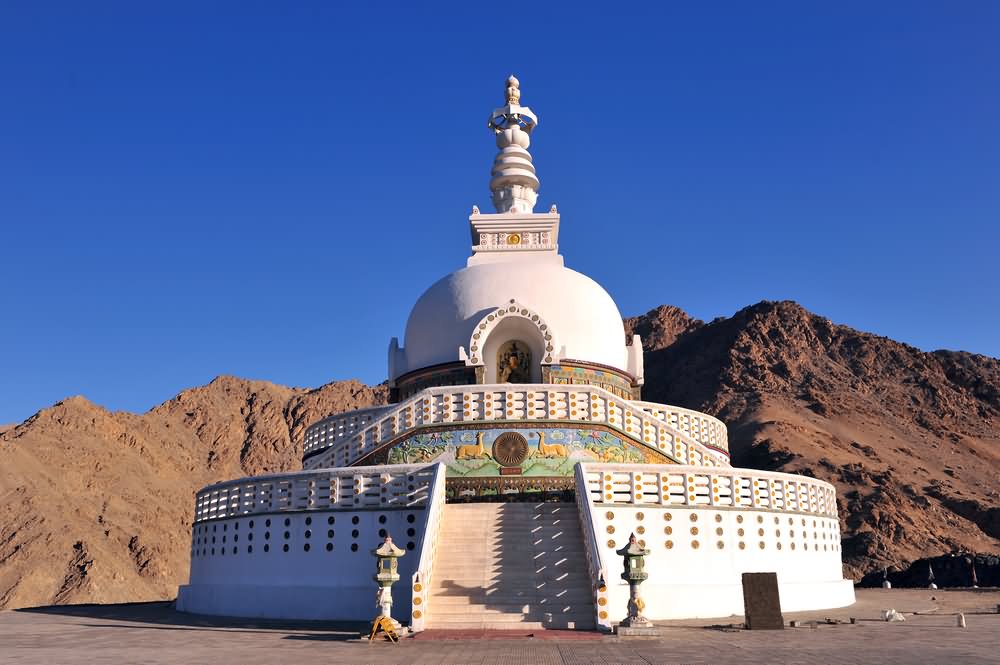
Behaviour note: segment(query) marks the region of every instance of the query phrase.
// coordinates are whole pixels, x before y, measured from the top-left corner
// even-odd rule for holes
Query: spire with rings
[[[494,161],[490,186],[493,204],[499,214],[504,212],[531,214],[537,199],[540,184],[536,174],[528,148],[530,144],[530,135],[538,123],[538,118],[529,108],[520,105],[520,91],[518,79],[513,74],[506,80],[506,105],[493,111],[488,122],[488,127],[494,131],[499,152]]]

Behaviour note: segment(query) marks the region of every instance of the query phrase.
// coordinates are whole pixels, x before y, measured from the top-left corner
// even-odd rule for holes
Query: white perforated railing
[[[666,455],[682,463],[712,467],[729,466],[727,451],[714,449],[648,411],[601,388],[589,385],[559,386],[544,384],[513,385],[505,384],[429,388],[392,407],[378,413],[376,418],[352,435],[322,447],[316,443],[306,447],[303,465],[307,468],[342,467],[354,463],[405,432],[424,426],[463,423],[497,423],[535,421],[569,421],[575,424],[599,424],[617,431],[634,441]],[[311,427],[307,432],[307,440],[314,440]]]
[[[331,416],[314,423],[307,428],[304,443],[304,454],[334,445],[338,442],[352,437],[361,429],[378,419],[380,414],[393,408],[393,404],[360,409]]]
[[[607,609],[608,602],[606,572],[602,564],[601,556],[591,509],[592,502],[589,496],[589,492],[585,474],[581,470],[583,465],[577,465],[575,469],[576,501],[587,560],[590,579],[592,587],[592,599],[595,622],[599,629],[610,631],[612,626]]]
[[[708,468],[701,466],[651,465],[583,463],[576,467],[579,497],[581,476],[589,500],[594,506],[621,504],[685,506],[694,507],[725,507],[810,514],[837,518],[835,489],[830,483],[797,475],[732,468]]]
[[[419,547],[419,558],[416,570],[413,575],[411,588],[412,596],[410,631],[415,632],[423,631],[428,619],[430,590],[434,571],[443,511],[446,500],[445,488],[446,482],[446,468],[444,464],[438,463],[435,467],[434,476],[431,486],[429,501],[427,505],[427,519]]]
[[[641,409],[659,420],[688,435],[703,444],[728,451],[728,441],[727,428],[723,422],[709,415],[696,411],[668,405],[634,400],[631,404]]]
[[[427,502],[437,467],[432,465],[391,465],[283,473],[244,478],[207,486],[196,494],[195,522],[249,514],[291,511],[328,510],[355,510],[369,508],[410,508],[423,507]]]

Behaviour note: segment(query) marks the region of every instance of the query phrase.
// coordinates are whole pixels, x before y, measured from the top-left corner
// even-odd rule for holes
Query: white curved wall
[[[612,620],[624,619],[629,587],[620,577],[624,565],[614,550],[623,546],[634,531],[650,551],[644,566],[650,577],[641,585],[647,616],[654,619],[704,618],[743,614],[742,572],[777,572],[782,611],[799,611],[847,606],[854,602],[853,582],[842,577],[839,525],[835,518],[739,509],[694,509],[683,506],[597,506],[593,506],[593,518],[607,575],[608,605]]]
[[[650,619],[707,618],[743,614],[742,574],[748,572],[776,572],[783,612],[843,607],[854,602],[853,580],[843,579],[839,524],[834,487],[828,483],[799,475],[731,468],[716,469],[694,466],[600,464],[587,463],[576,466],[577,501],[591,576],[606,582],[595,591],[597,622],[607,627],[625,617],[629,588],[620,576],[625,566],[616,552],[634,533],[641,546],[649,550],[644,568],[649,576],[641,588]]]
[[[179,587],[176,609],[185,612],[214,615],[292,619],[343,620],[359,621],[375,616],[375,558],[370,551],[381,544],[380,532],[383,528],[393,537],[395,544],[408,551],[399,561],[400,582],[394,586],[394,617],[406,619],[412,609],[409,582],[418,562],[418,548],[426,526],[427,512],[421,508],[409,510],[310,511],[306,513],[256,514],[195,524],[194,530],[189,584]]]

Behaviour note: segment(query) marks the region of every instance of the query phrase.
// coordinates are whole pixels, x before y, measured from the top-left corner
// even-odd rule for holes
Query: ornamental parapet
[[[429,388],[398,404],[367,411],[358,417],[357,424],[333,431],[354,416],[351,412],[323,420],[307,429],[304,447],[303,465],[307,468],[344,467],[357,462],[415,430],[426,427],[468,423],[491,424],[538,422],[572,423],[586,426],[601,425],[680,463],[714,467],[729,467],[728,444],[723,423],[705,414],[647,402],[631,402],[595,385],[496,384],[452,386]]]
[[[823,481],[799,475],[734,468],[706,468],[701,466],[592,464],[584,463],[578,466],[577,473],[582,475],[590,501],[595,505],[629,504],[708,508],[733,508],[809,514],[837,519],[836,491],[832,485]]]
[[[679,407],[644,401],[632,401],[631,403],[647,413],[690,436],[704,445],[728,451],[728,436],[727,429],[724,423],[718,419],[704,413]]]
[[[308,454],[312,451],[335,445],[337,442],[352,438],[357,432],[378,419],[379,415],[393,408],[393,404],[354,410],[329,416],[307,427],[304,442],[304,454]]]
[[[439,465],[389,465],[281,473],[250,477],[209,485],[196,494],[194,523],[243,515],[288,512],[400,508],[421,508],[427,503],[430,489]]]

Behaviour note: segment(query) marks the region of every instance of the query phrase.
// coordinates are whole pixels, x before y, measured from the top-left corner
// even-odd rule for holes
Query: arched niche
[[[513,381],[519,383],[541,383],[541,361],[545,355],[545,347],[544,340],[536,327],[527,320],[519,317],[509,317],[500,322],[496,327],[491,330],[483,346],[483,358],[485,365],[485,383],[500,383],[504,373],[498,365],[504,356],[508,356],[511,346],[516,346],[520,355],[527,356],[528,368],[528,380]]]
[[[492,311],[479,322],[470,340],[470,353],[464,356],[467,365],[478,367],[484,383],[499,383],[502,371],[498,372],[498,364],[503,347],[513,342],[525,346],[525,355],[530,357],[530,383],[540,383],[542,379],[541,365],[556,363],[559,359],[556,349],[554,334],[547,324],[538,314],[511,299],[508,304]]]

